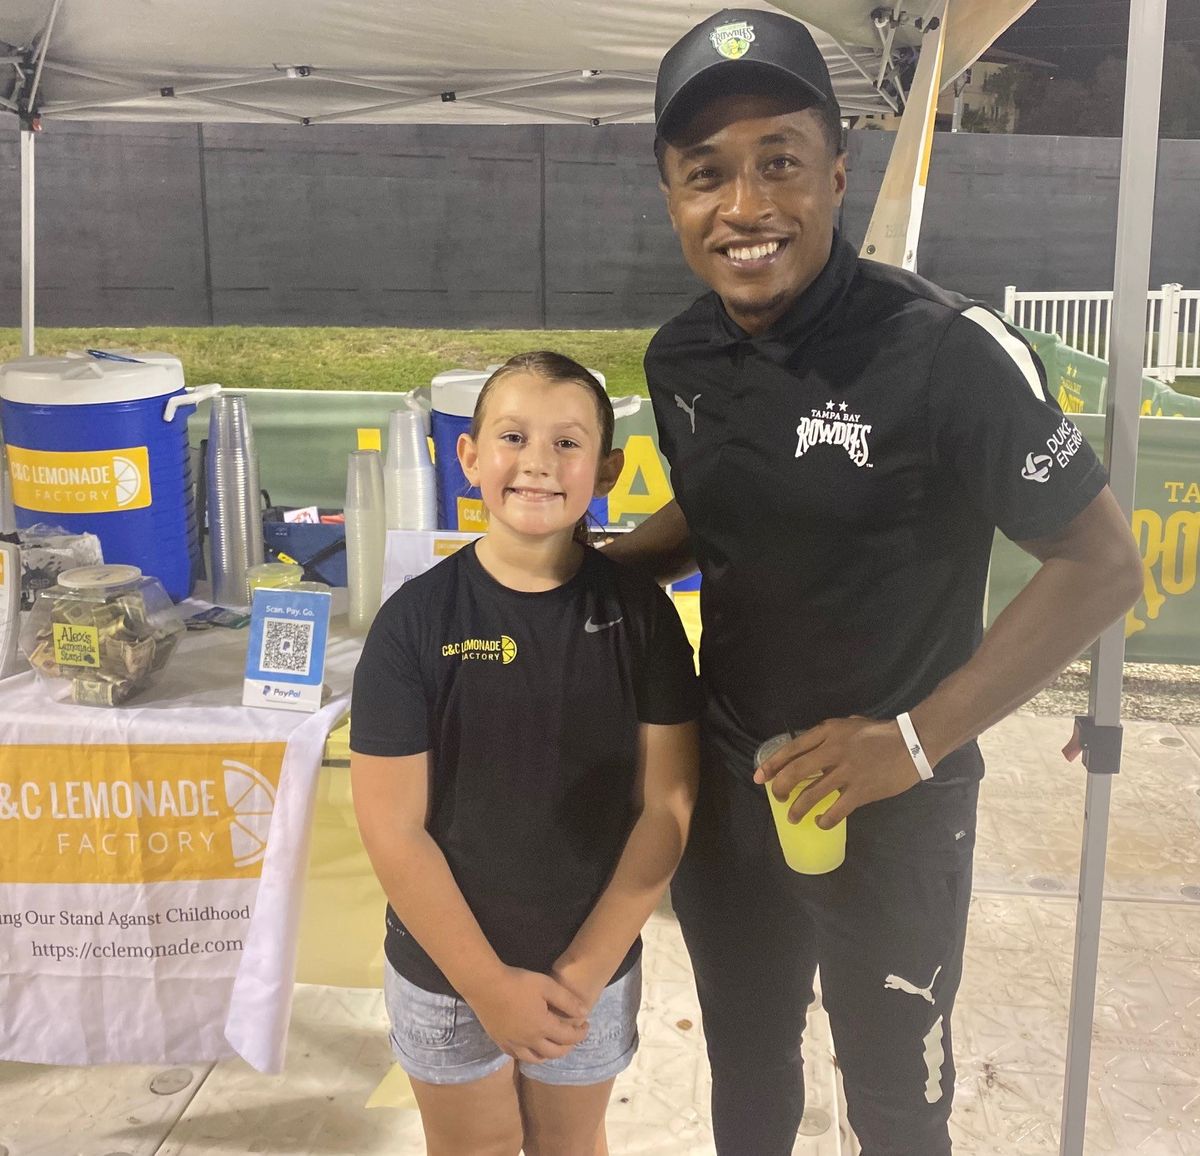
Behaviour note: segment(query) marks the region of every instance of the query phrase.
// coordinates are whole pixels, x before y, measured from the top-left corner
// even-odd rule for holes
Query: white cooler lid
[[[465,417],[473,416],[475,405],[483,385],[499,365],[492,365],[488,371],[457,369],[441,372],[431,379],[431,397],[432,409],[444,414]],[[605,376],[597,370],[589,369],[602,386],[606,386]]]
[[[12,402],[36,405],[84,405],[145,399],[173,394],[184,388],[183,368],[178,358],[165,353],[118,353],[119,357],[133,358],[137,360],[121,360],[96,357],[84,351],[72,351],[62,356],[22,358],[0,365],[0,398]]]
[[[476,402],[483,385],[491,375],[490,372],[456,369],[437,374],[431,381],[431,401],[433,410],[445,414],[468,418],[473,415]]]

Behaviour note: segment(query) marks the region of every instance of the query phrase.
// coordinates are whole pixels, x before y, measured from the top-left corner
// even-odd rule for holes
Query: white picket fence
[[[1065,344],[1104,361],[1108,361],[1113,291],[1020,291],[1014,286],[1006,286],[1004,311],[1016,325],[1040,332],[1055,333]],[[1180,284],[1167,284],[1148,292],[1144,364],[1145,372],[1167,383],[1173,382],[1180,373],[1187,375],[1200,374],[1200,289],[1184,289]]]

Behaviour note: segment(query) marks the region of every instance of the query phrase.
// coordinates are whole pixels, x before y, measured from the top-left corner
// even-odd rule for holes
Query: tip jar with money
[[[158,578],[143,575],[139,568],[129,565],[101,565],[69,569],[59,574],[55,585],[40,591],[22,633],[22,649],[39,678],[56,686],[66,685],[65,694],[56,695],[80,705],[118,707],[149,686],[166,664],[185,626]]]

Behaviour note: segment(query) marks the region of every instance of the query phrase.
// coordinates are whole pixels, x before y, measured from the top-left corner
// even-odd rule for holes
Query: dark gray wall
[[[52,124],[38,140],[38,320],[41,325],[310,324],[572,328],[656,325],[700,291],[680,258],[657,187],[649,127],[218,126]],[[935,281],[998,304],[1007,282],[1026,288],[1103,288],[1111,285],[1119,151],[1117,140],[941,134],[935,145],[921,244],[920,271]],[[1152,285],[1171,280],[1200,286],[1200,142],[1166,141],[1161,148]],[[19,321],[18,144],[14,118],[3,119],[0,131],[0,326]],[[857,132],[850,135],[850,181],[842,227],[856,245],[863,237],[893,139],[889,133]]]
[[[938,134],[934,145],[919,252],[920,272],[934,281],[1000,306],[1006,283],[1025,289],[1107,289],[1113,284],[1120,143],[1117,139],[965,134]],[[1150,285],[1176,281],[1192,288],[1200,285],[1200,140],[1160,141]],[[844,230],[857,245],[862,239],[890,152],[892,135],[881,132],[850,133],[850,177]]]

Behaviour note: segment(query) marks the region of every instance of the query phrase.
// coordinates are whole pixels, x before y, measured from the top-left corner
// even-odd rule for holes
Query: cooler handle
[[[223,388],[220,384],[212,383],[194,387],[186,388],[185,393],[172,395],[167,401],[164,409],[163,418],[164,422],[171,422],[179,408],[194,406],[217,395]]]

